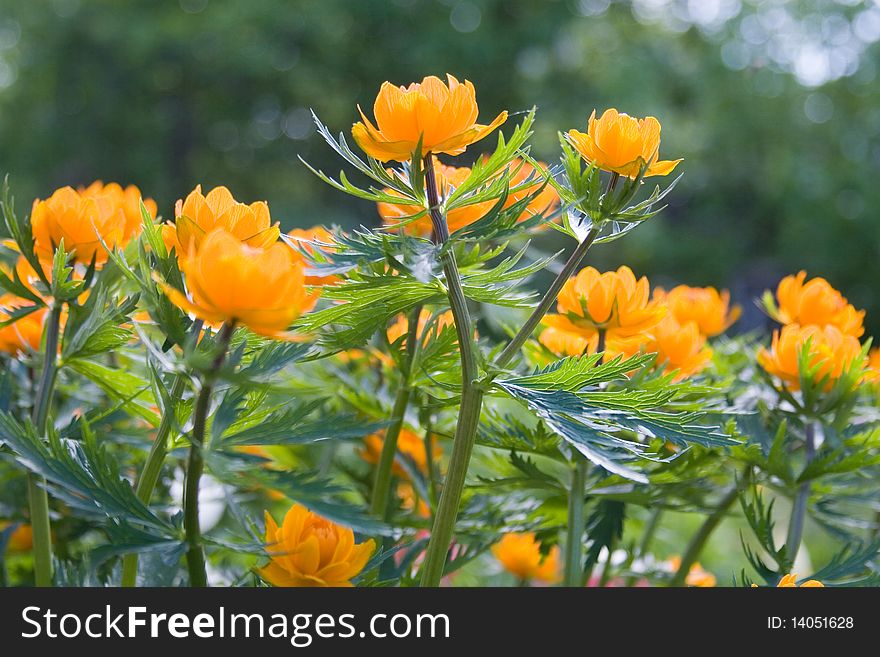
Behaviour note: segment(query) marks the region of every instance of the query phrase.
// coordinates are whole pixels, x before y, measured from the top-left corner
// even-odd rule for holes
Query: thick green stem
[[[706,519],[698,531],[693,537],[688,545],[682,558],[679,567],[669,583],[669,587],[679,587],[685,585],[687,576],[692,567],[696,563],[710,536],[724,517],[733,503],[737,498],[740,491],[740,484],[735,484],[723,497],[716,508]]]
[[[457,333],[462,373],[462,382],[460,408],[448,470],[434,520],[431,535],[422,567],[420,585],[429,587],[438,586],[442,578],[448,551],[452,538],[481,413],[483,392],[478,383],[477,347],[474,337],[474,332],[453,248],[446,248],[441,256],[447,288],[447,293]],[[425,170],[426,188],[435,238],[442,246],[449,238],[447,223],[439,208],[439,199],[432,158],[429,153],[425,158]]]
[[[219,331],[216,347],[218,351],[209,372],[205,374],[193,413],[193,423],[183,496],[185,537],[188,546],[186,557],[192,587],[207,587],[206,564],[199,519],[199,486],[204,467],[203,452],[207,418],[215,377],[225,359],[231,337],[234,330],[234,322],[227,322]]]
[[[403,425],[411,391],[410,384],[410,375],[418,340],[418,325],[422,307],[418,305],[413,308],[408,317],[408,330],[406,340],[406,352],[401,374],[401,380],[393,406],[391,419],[386,431],[376,471],[370,510],[376,516],[387,516],[389,506],[390,490],[392,481],[393,467],[399,435]]]
[[[564,585],[570,587],[579,587],[582,581],[583,551],[583,537],[585,521],[584,514],[584,502],[587,467],[587,460],[579,458],[572,469],[571,484],[569,491],[568,508],[568,524],[565,548]]]
[[[33,532],[33,551],[35,582],[37,586],[51,586],[53,576],[51,534],[48,499],[45,478],[34,473],[28,473],[28,493],[30,512],[30,519]],[[44,361],[32,415],[32,421],[39,435],[46,438],[50,408],[54,392],[57,375],[57,356],[61,316],[64,304],[56,300],[52,303],[46,327]]]
[[[598,225],[595,225],[575,249],[538,304],[507,346],[499,353],[494,362],[495,367],[504,368],[516,354],[517,354],[555,302],[561,289],[577,268],[585,255],[599,234]]]
[[[790,570],[795,561],[801,545],[811,485],[810,481],[805,481],[798,488],[793,503],[785,546],[786,559],[785,570]],[[805,450],[806,462],[805,467],[809,465],[815,455],[815,428],[813,423],[807,423],[805,427]]]

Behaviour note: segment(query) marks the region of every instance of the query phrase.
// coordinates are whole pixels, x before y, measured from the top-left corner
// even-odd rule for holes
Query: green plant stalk
[[[478,383],[477,347],[474,337],[474,332],[453,248],[443,250],[442,261],[447,287],[447,294],[457,333],[462,371],[462,382],[460,408],[446,479],[440,497],[421,573],[420,585],[424,587],[437,587],[442,578],[449,547],[451,543],[482,408],[483,392]],[[425,158],[425,185],[436,241],[442,246],[449,240],[447,223],[439,208],[439,195],[431,155],[427,154]]]
[[[223,325],[218,335],[217,344],[219,351],[214,360],[210,370],[203,378],[202,387],[197,398],[193,414],[193,423],[183,496],[185,538],[188,546],[186,556],[191,587],[207,587],[206,561],[199,520],[199,486],[204,467],[203,452],[207,417],[215,378],[226,357],[228,347],[234,328],[234,322],[229,321]]]
[[[790,570],[795,561],[801,545],[811,485],[810,481],[805,481],[798,488],[794,500],[790,518],[785,546],[786,559],[785,570]],[[815,427],[813,423],[807,423],[805,427],[805,452],[806,460],[805,467],[809,465],[815,455]]]
[[[172,412],[166,412],[161,421],[136,488],[136,494],[139,500],[145,504],[149,504],[168,452],[168,439],[175,420]],[[121,587],[132,587],[136,585],[139,557],[138,553],[126,554],[123,560],[121,583]],[[172,387],[171,394],[172,399],[178,399],[183,395],[185,388],[185,377],[177,376]]]
[[[507,346],[499,353],[494,362],[495,368],[504,368],[519,351],[529,338],[555,302],[562,288],[580,264],[589,249],[599,234],[598,223],[588,233],[575,249],[538,304]]]
[[[659,507],[653,511],[648,520],[637,548],[627,559],[626,567],[629,568],[632,564],[635,557],[643,557],[648,551],[652,541],[660,524],[660,520],[663,514],[663,509]],[[633,574],[627,577],[626,582],[626,587],[632,587],[637,580],[637,576]]]
[[[571,483],[568,502],[568,528],[565,546],[564,585],[568,587],[581,587],[582,574],[583,538],[585,520],[584,515],[584,502],[587,467],[587,461],[583,458],[579,458],[572,470]]]
[[[434,458],[434,443],[433,428],[429,419],[425,431],[424,441],[426,456],[426,473],[428,481],[428,499],[429,505],[432,515],[437,503],[437,467]]]
[[[418,341],[418,324],[422,306],[417,304],[411,311],[408,317],[408,326],[406,352],[401,373],[401,380],[392,409],[390,423],[386,430],[376,471],[370,510],[373,515],[387,517],[389,506],[390,490],[393,476],[393,467],[399,435],[403,425],[411,392],[410,383],[411,370]]]
[[[733,503],[737,498],[740,491],[740,484],[735,484],[723,497],[715,509],[706,519],[689,543],[682,557],[679,567],[669,582],[668,587],[680,587],[685,585],[687,576],[691,568],[697,561],[709,538],[726,514]]]
[[[35,582],[40,587],[51,586],[53,577],[51,533],[48,499],[45,478],[32,472],[28,476],[28,493],[31,525],[33,532],[33,551]],[[57,358],[61,316],[64,304],[53,300],[46,328],[45,348],[43,368],[37,388],[37,393],[32,415],[32,421],[38,433],[42,438],[46,437],[48,426],[49,412],[54,392],[58,369]]]

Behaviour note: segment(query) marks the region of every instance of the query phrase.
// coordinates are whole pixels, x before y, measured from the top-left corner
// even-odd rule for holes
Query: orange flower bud
[[[637,119],[612,108],[605,111],[598,120],[594,110],[589,120],[587,134],[571,129],[567,134],[568,141],[588,163],[606,171],[613,172],[629,178],[636,178],[642,166],[650,164],[644,176],[667,175],[683,160],[663,161],[658,160],[661,126],[656,118],[650,116],[644,119]]]
[[[711,573],[703,569],[698,561],[691,566],[684,583],[688,586],[701,588],[705,587],[708,588],[715,587],[717,582],[716,577]],[[679,568],[682,560],[677,556],[673,556],[668,561],[666,565],[671,572],[676,572]]]
[[[718,291],[713,287],[691,287],[684,285],[679,285],[666,292],[660,288],[654,289],[654,298],[668,306],[670,314],[682,325],[694,321],[703,335],[711,337],[721,334],[737,320],[741,313],[741,307],[737,305],[730,307],[730,296],[727,290]]]
[[[236,201],[229,190],[223,186],[215,187],[206,195],[202,194],[200,184],[183,200],[177,200],[175,207],[175,223],[166,223],[163,227],[163,239],[168,249],[175,248],[179,258],[188,256],[192,247],[199,249],[207,234],[219,227],[250,247],[265,248],[278,241],[280,233],[278,223],[272,224],[268,204],[261,200],[249,205]]]
[[[558,297],[558,310],[568,318],[581,332],[590,335],[598,329],[608,330],[608,338],[626,337],[644,333],[659,323],[666,313],[665,306],[656,301],[650,300],[650,286],[647,278],[643,277],[637,281],[631,269],[622,265],[617,271],[600,273],[592,267],[586,267],[565,283]]]
[[[799,357],[802,350],[809,347],[809,366],[819,366],[816,381],[828,376],[826,387],[830,387],[849,368],[859,364],[861,348],[858,340],[851,335],[844,334],[834,325],[827,325],[823,328],[815,325],[802,327],[796,324],[788,324],[779,331],[774,331],[771,349],[761,348],[757,356],[759,364],[770,374],[779,378],[793,390],[800,389]]]
[[[427,453],[425,441],[415,432],[403,426],[400,431],[397,442],[397,450],[398,454],[392,467],[393,474],[401,478],[409,478],[406,470],[399,460],[401,456],[414,463],[420,472],[427,473]],[[367,437],[364,442],[364,449],[360,450],[360,454],[364,460],[371,464],[378,463],[384,441],[385,429]],[[436,461],[442,454],[440,447],[434,443],[432,454],[432,460]]]
[[[296,259],[291,248],[277,241],[265,249],[251,247],[221,228],[208,232],[197,251],[194,243],[190,243],[190,252],[180,263],[190,297],[164,283],[162,288],[174,304],[208,322],[240,322],[256,333],[277,337],[301,314],[311,309],[317,300],[317,295],[306,291],[303,267]]]
[[[863,322],[865,311],[857,311],[840,292],[835,289],[823,278],[817,277],[805,283],[806,271],[800,271],[797,275],[789,276],[782,279],[777,288],[778,311],[776,318],[781,324],[819,325],[817,326],[833,325],[845,334],[858,338],[864,333]]]
[[[537,580],[551,584],[559,582],[560,548],[555,545],[545,557],[540,551],[540,545],[532,531],[522,533],[507,533],[491,549],[493,554],[507,571],[522,580]]]
[[[447,75],[447,83],[434,76],[425,77],[421,83],[412,83],[408,87],[398,86],[386,81],[382,84],[374,105],[375,127],[359,107],[362,121],[353,124],[352,135],[359,146],[370,156],[381,161],[409,161],[413,156],[421,158],[425,153],[457,155],[463,153],[467,146],[483,138],[503,123],[507,117],[507,112],[502,112],[488,125],[477,124],[478,110],[473,83],[466,80],[461,84],[453,75]],[[422,142],[422,152],[415,153],[420,138]]]
[[[81,193],[70,187],[64,187],[57,190],[46,200],[35,199],[32,209],[31,221],[36,253],[42,262],[51,262],[56,248],[63,241],[65,250],[72,254],[77,263],[88,264],[94,259],[97,265],[103,265],[109,257],[101,241],[111,248],[125,246],[131,238],[139,232],[141,223],[134,224],[127,216],[131,211],[130,207],[139,197],[139,192],[135,186],[123,191],[118,185],[104,188],[95,183]]]
[[[269,564],[257,570],[261,577],[270,584],[281,587],[352,587],[350,580],[362,571],[374,550],[375,544],[372,539],[356,545],[352,530],[336,524],[312,512],[297,503],[288,510],[280,529],[269,513],[265,513],[267,550],[271,556]]]

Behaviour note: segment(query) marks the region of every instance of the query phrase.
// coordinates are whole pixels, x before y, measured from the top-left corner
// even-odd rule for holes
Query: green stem
[[[584,519],[584,504],[587,462],[584,458],[578,458],[577,462],[572,469],[571,485],[569,490],[568,509],[568,529],[565,546],[564,585],[568,587],[580,587],[582,579]]]
[[[477,347],[474,337],[473,327],[462,286],[453,248],[445,248],[441,256],[447,288],[447,294],[457,333],[462,373],[462,382],[460,408],[448,470],[438,505],[424,562],[421,568],[421,586],[426,587],[438,586],[442,578],[449,548],[453,534],[482,408],[483,392],[478,383]],[[433,169],[432,157],[429,153],[425,158],[425,178],[428,201],[436,240],[443,246],[449,238],[447,222],[439,207],[439,196]]]
[[[724,517],[733,503],[737,498],[740,491],[740,484],[735,484],[723,497],[716,508],[707,518],[688,544],[678,569],[668,584],[671,587],[680,587],[685,585],[687,576],[692,566],[696,563],[710,536]]]
[[[157,483],[168,452],[168,439],[172,428],[176,421],[173,409],[166,409],[159,426],[136,488],[136,494],[139,500],[148,506]],[[121,583],[121,587],[132,587],[136,585],[139,557],[138,553],[126,554],[123,560]],[[171,392],[171,399],[175,401],[181,398],[185,390],[186,381],[183,376],[178,375],[175,379]]]
[[[213,386],[217,373],[224,361],[231,337],[234,330],[234,322],[226,322],[218,333],[216,346],[218,350],[209,372],[205,374],[193,413],[193,423],[183,496],[185,537],[188,546],[186,557],[192,587],[207,587],[206,561],[199,521],[199,486],[204,467],[203,452],[207,418]]]
[[[499,353],[494,362],[496,368],[504,368],[518,352],[529,338],[555,302],[561,289],[574,272],[599,234],[598,223],[588,233],[584,239],[579,243],[534,310],[514,336],[509,344]]]
[[[429,507],[432,514],[437,502],[437,467],[434,458],[434,443],[433,428],[429,418],[426,425],[424,441],[426,456],[426,465],[428,484],[428,497]]]
[[[161,421],[136,488],[136,494],[139,500],[145,504],[149,505],[168,452],[168,439],[171,430],[177,421],[172,408],[166,410]],[[136,587],[139,557],[138,553],[126,554],[123,560],[121,583],[122,587]],[[175,403],[182,397],[186,386],[186,377],[179,375],[175,378],[169,398]],[[204,325],[203,321],[199,319],[194,321],[190,329],[190,334],[195,336],[196,343]]]
[[[387,517],[389,506],[390,490],[392,481],[393,467],[399,435],[403,425],[411,391],[410,384],[410,376],[418,339],[418,325],[422,307],[418,304],[411,311],[408,317],[408,330],[406,340],[406,353],[401,373],[401,380],[393,406],[390,423],[386,430],[376,471],[370,510],[373,515]]]
[[[786,562],[784,570],[790,570],[795,561],[801,545],[811,485],[810,481],[805,481],[799,486],[795,496],[791,513],[785,545]],[[807,423],[805,427],[805,452],[806,460],[805,467],[809,465],[815,455],[815,427],[813,423]]]
[[[53,577],[51,534],[48,499],[45,478],[32,472],[28,474],[28,493],[30,512],[30,519],[33,532],[33,551],[35,582],[37,586],[51,586]],[[57,358],[61,316],[64,305],[56,300],[52,302],[46,328],[44,362],[32,415],[32,420],[39,436],[46,438],[48,427],[49,410],[53,396],[58,369]]]
[[[628,569],[631,566],[635,557],[643,558],[648,551],[652,541],[660,524],[660,520],[663,514],[663,509],[658,506],[651,514],[644,529],[640,542],[636,550],[629,557],[626,565]],[[632,587],[637,580],[637,576],[634,574],[627,577],[626,584],[627,587]]]

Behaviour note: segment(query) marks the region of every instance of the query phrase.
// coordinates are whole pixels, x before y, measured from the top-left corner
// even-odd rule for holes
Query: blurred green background
[[[532,153],[551,162],[558,158],[557,131],[584,126],[590,111],[611,106],[635,115],[656,115],[663,123],[663,158],[684,157],[684,176],[666,212],[625,239],[595,250],[591,262],[604,267],[627,263],[656,282],[729,286],[746,311],[741,329],[766,322],[751,300],[785,274],[802,268],[827,277],[868,314],[869,331],[879,330],[880,183],[880,87],[878,83],[880,11],[877,0],[396,0],[392,1],[300,0],[3,0],[0,10],[0,171],[9,171],[20,209],[61,185],[86,183],[96,178],[136,184],[169,215],[174,201],[197,185],[226,184],[240,200],[266,199],[286,228],[323,223],[375,225],[375,208],[340,194],[317,181],[298,160],[298,155],[334,174],[340,166],[312,129],[310,107],[335,131],[349,131],[358,103],[368,109],[382,80],[404,83],[446,71],[474,81],[484,120],[503,110],[540,109]],[[466,154],[471,159],[495,141],[490,138]]]

